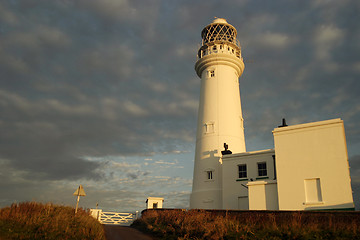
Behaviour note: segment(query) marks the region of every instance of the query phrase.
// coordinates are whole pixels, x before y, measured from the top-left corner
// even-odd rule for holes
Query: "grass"
[[[159,239],[175,240],[190,239],[270,239],[278,240],[283,239],[310,239],[314,240],[327,239],[360,239],[360,214],[344,213],[310,212],[264,212],[248,211],[233,213],[235,212],[216,212],[196,210],[185,211],[179,210],[169,210],[157,211],[153,210],[151,211],[145,211],[140,218],[133,223],[132,227],[151,234]]]
[[[83,239],[104,240],[105,238],[104,230],[101,224],[95,219],[90,216],[88,211],[79,208],[75,217],[75,209],[71,207],[49,204],[44,204],[33,202],[24,202],[26,203],[12,204],[11,206],[0,209],[0,240],[17,239],[22,240],[29,239],[34,239],[38,240],[45,239],[61,239],[63,240],[70,239],[74,240],[79,239]]]

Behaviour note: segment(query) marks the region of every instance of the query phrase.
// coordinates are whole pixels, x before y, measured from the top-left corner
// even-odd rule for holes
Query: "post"
[[[80,199],[80,195],[77,196],[77,201],[76,205],[75,214],[77,213],[79,201]]]
[[[90,209],[91,216],[96,219],[100,222],[101,222],[101,219],[102,209]]]

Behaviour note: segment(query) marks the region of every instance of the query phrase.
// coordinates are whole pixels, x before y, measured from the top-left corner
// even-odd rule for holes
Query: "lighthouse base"
[[[193,209],[222,209],[222,190],[220,189],[216,189],[214,190],[194,191],[191,193],[190,198],[190,208]]]

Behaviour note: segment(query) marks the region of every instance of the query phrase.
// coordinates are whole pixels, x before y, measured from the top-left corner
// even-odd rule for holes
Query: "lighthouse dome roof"
[[[227,23],[226,19],[222,18],[215,18],[212,23],[223,23],[227,24]]]

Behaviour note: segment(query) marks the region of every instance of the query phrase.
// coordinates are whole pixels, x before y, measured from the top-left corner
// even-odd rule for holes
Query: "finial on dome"
[[[227,23],[226,19],[222,18],[214,17],[215,19],[214,18],[213,23]]]

